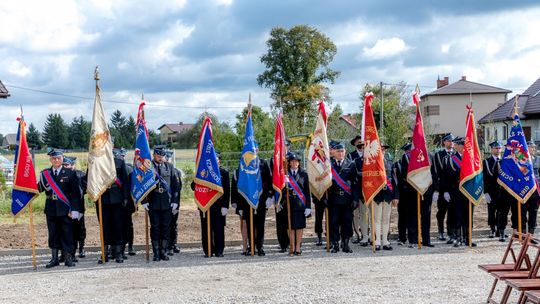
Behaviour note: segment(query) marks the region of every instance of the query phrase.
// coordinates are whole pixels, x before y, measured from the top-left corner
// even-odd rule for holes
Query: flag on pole
[[[196,159],[196,173],[194,178],[195,188],[194,192],[195,200],[200,210],[205,212],[211,207],[213,203],[223,195],[224,191],[222,185],[221,174],[219,168],[217,157],[213,142],[212,130],[211,128],[212,122],[210,117],[205,117],[199,138]]]
[[[144,116],[144,108],[145,103],[143,100],[140,104],[137,117],[136,132],[135,152],[133,164],[133,168],[131,186],[131,194],[135,204],[140,203],[147,195],[151,191],[155,188],[158,182],[156,178],[155,171],[151,159],[151,154],[148,139],[148,132]]]
[[[420,110],[420,101],[417,90],[415,91],[412,96],[413,101],[416,106],[416,121],[412,138],[412,149],[410,153],[410,158],[407,175],[407,180],[411,186],[417,190],[422,195],[424,194],[432,183],[432,178],[430,168],[429,156],[427,148],[423,126],[423,122]]]
[[[280,202],[282,195],[282,191],[285,186],[285,171],[284,167],[285,155],[285,137],[283,124],[282,119],[282,115],[280,112],[277,116],[275,129],[274,146],[273,162],[272,175],[272,185],[275,191],[275,198],[276,202]]]
[[[326,126],[326,112],[324,103],[321,101],[319,104],[319,112],[316,123],[315,129],[311,137],[307,153],[307,165],[306,167],[311,191],[316,198],[320,200],[323,196],[327,189],[331,187],[332,183],[332,176],[329,150]]]
[[[260,170],[257,144],[254,135],[251,113],[251,108],[248,109],[243,148],[239,163],[238,191],[255,210],[259,202],[259,198],[262,191],[262,182]]]
[[[500,162],[500,169],[498,177],[498,183],[503,187],[515,198],[521,203],[526,202],[536,189],[536,185],[534,176],[534,172],[527,144],[518,114],[515,113],[512,127],[510,131],[510,135],[507,140],[502,158]]]
[[[14,166],[14,178],[12,194],[12,206],[11,211],[14,216],[18,216],[21,211],[38,195],[37,180],[33,162],[26,139],[25,124],[22,114],[18,120],[19,122],[15,151]]]
[[[87,188],[87,194],[92,201],[97,201],[100,197],[116,180],[116,173],[113,152],[113,146],[110,134],[101,101],[99,82],[99,75],[96,67],[95,77],[96,83],[96,93],[94,105],[88,159]]]
[[[468,199],[476,205],[478,204],[483,196],[483,184],[482,163],[478,143],[473,109],[471,106],[467,105],[468,114],[466,120],[466,129],[464,150],[461,164],[459,189]]]
[[[372,106],[373,95],[371,92],[365,95],[365,124],[364,153],[362,189],[366,205],[369,205],[377,194],[387,185],[386,172],[384,164],[384,156],[382,152],[381,145],[374,118]]]

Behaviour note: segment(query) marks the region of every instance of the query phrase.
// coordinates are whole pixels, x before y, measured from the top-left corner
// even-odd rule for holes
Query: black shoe
[[[76,266],[75,265],[73,261],[72,256],[70,253],[66,253],[65,256],[65,266],[70,267]]]
[[[460,246],[460,242],[458,240],[454,240],[453,243],[453,247],[459,247]]]
[[[295,251],[293,254],[297,256],[300,256],[302,253],[301,249],[300,251]]]
[[[366,247],[368,246],[368,242],[366,241],[367,242],[362,242],[358,243],[361,245],[359,246]]]
[[[223,253],[221,251],[220,253],[216,253],[216,255],[214,256],[221,258],[219,257],[224,257]]]
[[[446,240],[446,236],[445,238],[444,233],[439,233],[438,239],[441,241],[445,241]]]
[[[258,250],[257,253],[258,256],[265,256],[265,252],[262,248]]]
[[[496,234],[497,233],[493,230],[491,230],[488,237],[490,238],[494,238]]]
[[[332,248],[331,252],[334,253],[336,253],[340,251],[339,244],[338,242],[335,242],[332,247]]]
[[[381,248],[384,250],[390,251],[394,249],[393,248],[391,245],[385,245]]]
[[[398,241],[398,246],[402,246],[407,242],[405,241],[400,241],[402,240]]]
[[[59,263],[64,263],[65,261],[65,255],[63,250],[60,251]]]
[[[380,251],[381,250],[381,246],[380,245],[376,245],[375,248],[376,251]]]
[[[507,240],[504,238],[504,234],[503,234],[499,236],[499,242],[504,242]]]
[[[133,248],[133,245],[132,244],[128,244],[128,255],[132,256],[136,255],[136,253]]]
[[[57,266],[59,266],[58,251],[58,249],[52,249],[51,252],[52,256],[51,260],[47,263],[45,267],[47,268],[51,268]]]
[[[76,257],[75,253],[71,255],[72,259],[72,262],[77,263],[79,261]]]
[[[180,253],[180,248],[176,245],[178,244],[174,244],[173,247],[173,252],[176,253]]]
[[[154,254],[153,257],[153,261],[155,262],[160,261],[160,259],[159,254]]]
[[[349,244],[349,239],[347,238],[342,241],[342,246],[343,252],[347,253],[351,253],[354,252],[350,249]]]
[[[174,254],[174,252],[172,248],[171,248],[167,250],[167,255],[169,256],[173,256]]]
[[[432,248],[436,246],[430,243],[423,244],[425,243],[421,244],[426,247]]]
[[[322,246],[323,242],[322,240],[322,236],[319,232],[319,234],[317,234],[317,239],[316,246]]]
[[[448,244],[453,244],[458,241],[456,240],[455,240],[451,238],[445,243]]]
[[[104,261],[102,260],[102,256],[100,255],[98,260],[98,264],[103,264],[105,262],[105,263],[109,261],[109,259],[107,255],[105,255],[105,261]]]
[[[114,245],[115,257],[115,262],[118,263],[123,263],[124,259],[123,258],[123,250],[122,245],[116,245],[115,247]]]
[[[353,244],[357,244],[361,242],[361,238],[358,236],[356,236],[352,242]]]
[[[166,255],[164,250],[161,250],[159,256],[160,260],[162,260],[167,261],[171,259]]]
[[[285,253],[287,250],[287,248],[280,248],[279,253]]]

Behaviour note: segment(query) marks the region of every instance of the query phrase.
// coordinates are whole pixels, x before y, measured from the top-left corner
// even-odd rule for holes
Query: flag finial
[[[142,93],[141,100],[144,101],[145,100],[144,93]]]
[[[514,105],[514,111],[515,115],[518,115],[519,105],[518,107],[518,102],[519,94],[515,96]]]
[[[96,66],[95,69],[94,76],[94,80],[96,80],[96,82],[100,80],[99,71],[99,66]]]
[[[251,112],[252,108],[252,103],[251,92],[249,92],[248,103],[248,111]]]

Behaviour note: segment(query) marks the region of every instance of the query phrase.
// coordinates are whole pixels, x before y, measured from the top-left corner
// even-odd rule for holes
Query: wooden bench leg
[[[512,288],[510,286],[506,286],[506,288],[503,294],[502,300],[501,300],[500,304],[506,304],[511,294]]]
[[[490,301],[496,288],[496,287],[498,280],[499,279],[495,278],[493,283],[492,287],[488,296],[487,303],[490,303]]]

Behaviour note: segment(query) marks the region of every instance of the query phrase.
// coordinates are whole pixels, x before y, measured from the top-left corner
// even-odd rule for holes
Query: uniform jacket
[[[494,156],[491,156],[483,161],[483,174],[484,188],[484,192],[489,194],[492,199],[496,199],[499,197],[500,193],[501,186],[497,182],[498,177],[499,165],[499,160],[496,160]]]
[[[153,162],[154,167],[157,172],[164,180],[168,184],[164,185],[160,180],[155,189],[152,190],[147,197],[147,202],[148,200],[150,210],[163,210],[172,209],[172,203],[178,203],[178,198],[180,191],[178,180],[175,176],[174,170],[173,166],[169,163],[165,162],[159,165],[154,161]],[[169,187],[170,191],[170,195],[167,190],[167,186]]]
[[[351,204],[355,195],[355,189],[356,185],[354,173],[354,165],[349,159],[345,158],[341,167],[337,165],[337,161],[334,159],[331,160],[332,165],[335,169],[341,178],[343,180],[347,183],[352,192],[352,195],[347,194],[337,183],[335,180],[332,180],[332,186],[328,190],[328,205],[338,205]]]
[[[399,191],[397,187],[396,178],[393,173],[392,166],[392,162],[386,158],[384,161],[386,174],[387,178],[387,185],[375,196],[374,200],[376,203],[385,202],[390,202],[394,199],[399,199]]]
[[[305,205],[304,207],[300,198],[292,188],[287,184],[290,205],[291,207],[291,211],[303,211],[307,208],[311,209],[311,194],[309,185],[309,181],[307,172],[303,168],[298,168],[295,178],[292,174],[292,170],[289,170],[288,174],[290,179],[294,179],[299,187],[302,193],[305,198]],[[286,209],[287,193],[283,193],[280,204]]]
[[[41,171],[49,170],[51,176],[61,190],[70,202],[70,206],[67,205],[56,199],[50,186],[41,175],[38,184],[38,190],[41,192],[45,192],[46,198],[44,213],[48,216],[64,216],[68,215],[70,211],[81,211],[81,191],[79,178],[77,176],[75,171],[68,169],[62,167],[58,175],[54,177],[52,167]]]
[[[102,204],[106,205],[111,204],[123,204],[127,201],[130,194],[129,180],[128,177],[125,162],[120,158],[115,157],[114,160],[117,178],[118,182],[113,183],[102,195]]]

